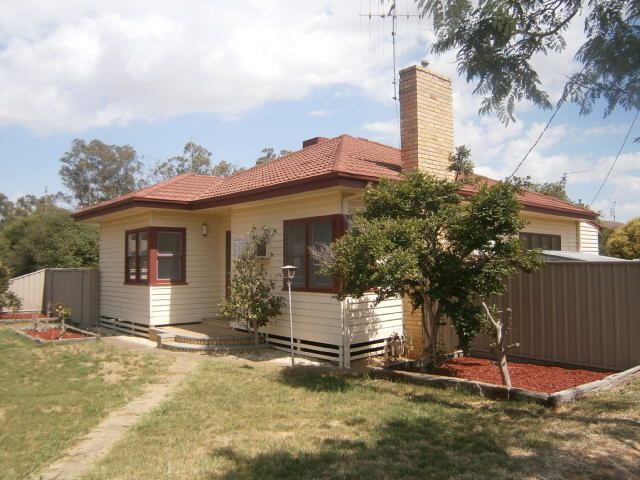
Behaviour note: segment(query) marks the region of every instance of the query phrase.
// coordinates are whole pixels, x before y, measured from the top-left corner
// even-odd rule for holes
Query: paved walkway
[[[142,394],[124,406],[110,413],[103,421],[87,434],[74,446],[65,452],[61,458],[41,471],[31,476],[32,479],[47,480],[65,480],[78,479],[88,472],[94,465],[110,451],[112,447],[126,432],[130,428],[139,421],[142,416],[157,406],[171,395],[175,389],[194,368],[203,360],[202,356],[187,354],[179,354],[166,352],[155,348],[153,342],[138,341],[124,337],[112,337],[101,340],[114,345],[130,349],[143,350],[166,356],[173,359],[160,383],[148,384]]]

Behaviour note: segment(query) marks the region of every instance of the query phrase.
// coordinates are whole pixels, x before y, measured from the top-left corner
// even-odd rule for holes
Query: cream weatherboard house
[[[334,138],[315,138],[305,141],[301,150],[226,178],[187,174],[76,212],[73,216],[79,221],[100,224],[100,316],[103,321],[144,335],[151,327],[195,323],[216,316],[219,303],[228,288],[233,257],[251,226],[268,226],[277,230],[263,260],[273,275],[279,275],[282,265],[293,264],[299,267],[294,283],[295,344],[300,351],[348,366],[351,359],[382,352],[388,338],[394,334],[410,337],[416,330],[416,318],[400,299],[375,304],[371,298],[335,300],[330,279],[320,274],[309,253],[310,245],[330,242],[343,231],[343,219],[363,206],[363,188],[381,178],[397,179],[403,171],[419,169],[441,177],[448,176],[449,155],[453,150],[453,122],[451,81],[431,71],[413,65],[400,73],[401,150],[364,139],[344,135]],[[593,211],[540,194],[526,192],[519,197],[529,223],[522,235],[523,242],[533,247],[598,254],[598,232]],[[283,315],[264,329],[270,344],[289,347],[289,320]],[[473,195],[472,189],[464,189],[462,195]]]

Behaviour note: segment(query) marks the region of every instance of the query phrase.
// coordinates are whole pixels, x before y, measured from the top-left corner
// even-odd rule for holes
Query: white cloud
[[[246,0],[230,3],[195,0],[179,3],[159,0],[92,2],[73,2],[55,7],[49,2],[25,1],[0,5],[0,125],[20,125],[39,130],[83,130],[91,127],[125,124],[134,120],[156,120],[191,112],[211,112],[233,117],[270,102],[301,99],[319,87],[340,87],[362,93],[380,101],[389,102],[390,55],[382,52],[389,40],[386,30],[371,36],[368,29],[359,27],[358,3],[335,0],[310,3],[290,0]],[[419,38],[414,36],[405,40],[399,54],[416,46]]]
[[[375,136],[371,139],[381,142],[396,146],[400,145],[399,136],[399,126],[397,120],[389,120],[385,121],[377,121],[365,123],[361,128],[364,132],[372,132]]]
[[[331,116],[332,112],[322,109],[318,109],[320,110],[313,110],[307,113],[308,116],[313,117],[326,117]]]

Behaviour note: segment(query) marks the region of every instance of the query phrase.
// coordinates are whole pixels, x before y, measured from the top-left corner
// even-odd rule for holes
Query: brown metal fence
[[[640,262],[553,262],[545,264],[541,270],[532,274],[522,274],[510,279],[508,292],[494,301],[503,310],[512,309],[512,328],[509,334],[511,342],[519,342],[521,347],[513,349],[511,357],[609,369],[625,369],[640,364]],[[454,349],[457,344],[457,338],[451,327],[444,327],[442,340],[447,348]],[[486,335],[481,335],[473,344],[473,351],[488,352],[491,339]]]
[[[46,312],[48,307],[60,303],[70,307],[72,311],[71,319],[86,328],[97,324],[99,315],[99,271],[94,269],[44,269],[39,271],[19,277],[10,280],[10,288],[22,301],[22,310]]]

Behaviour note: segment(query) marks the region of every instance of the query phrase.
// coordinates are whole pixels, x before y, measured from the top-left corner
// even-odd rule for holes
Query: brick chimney
[[[311,146],[326,142],[329,139],[325,137],[315,137],[310,139],[304,140],[302,145],[303,149],[308,147]]]
[[[449,157],[453,152],[453,114],[451,81],[446,77],[419,66],[411,66],[400,71],[399,93],[401,128],[401,159],[403,172],[419,170],[437,177],[452,179],[455,175],[448,170],[450,163]]]

